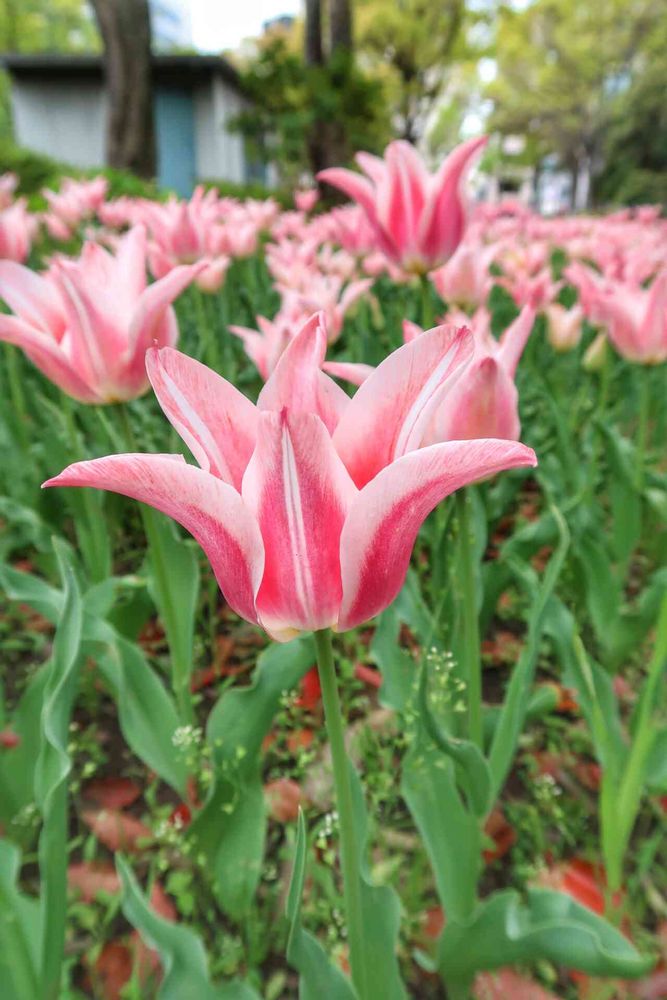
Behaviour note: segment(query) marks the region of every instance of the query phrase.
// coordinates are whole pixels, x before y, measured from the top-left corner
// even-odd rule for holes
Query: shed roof
[[[99,55],[77,55],[57,53],[35,54],[0,53],[0,65],[14,77],[25,79],[68,79],[101,78],[103,74],[103,58]],[[234,66],[223,56],[190,54],[153,54],[152,59],[153,74],[156,82],[190,82],[204,79],[215,74],[221,75],[227,82],[240,89],[239,75]]]

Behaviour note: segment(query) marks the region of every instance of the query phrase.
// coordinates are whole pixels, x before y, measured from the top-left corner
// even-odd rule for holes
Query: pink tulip
[[[203,365],[169,348],[150,350],[147,360],[148,373],[163,411],[196,457],[199,467],[187,464],[180,455],[116,455],[72,465],[45,486],[87,486],[111,490],[150,504],[174,518],[192,533],[207,554],[227,602],[239,616],[259,625],[280,642],[300,631],[330,627],[344,631],[370,619],[391,603],[404,582],[414,541],[422,521],[443,498],[462,486],[508,468],[535,464],[534,452],[522,445],[498,440],[458,441],[419,447],[431,410],[446,383],[469,353],[466,336],[441,328],[427,333],[385,360],[352,401],[320,370],[328,338],[316,316],[290,344],[254,406],[229,383]]]
[[[7,172],[0,175],[0,209],[8,208],[12,203],[15,191],[18,185],[18,176],[12,172]]]
[[[549,342],[557,352],[566,352],[575,348],[578,344],[581,338],[584,315],[582,307],[578,304],[568,309],[559,303],[553,303],[544,310],[547,320],[547,334]]]
[[[54,238],[69,239],[75,232],[82,221],[94,215],[104,201],[108,187],[108,182],[106,178],[99,176],[90,180],[64,179],[57,193],[46,188],[43,192],[49,206],[49,211],[44,218]]]
[[[30,214],[26,207],[26,199],[19,199],[7,208],[0,210],[0,260],[8,260],[23,263],[28,257],[37,226],[36,218]]]
[[[461,189],[465,172],[474,156],[487,141],[483,137],[462,144],[453,151],[435,175],[429,174],[421,158],[412,145],[401,140],[390,143],[383,159],[360,152],[355,158],[367,177],[342,168],[331,168],[320,172],[317,178],[336,186],[359,204],[366,214],[380,249],[406,272],[425,273],[442,264],[451,257],[462,239],[466,227],[467,206]]]
[[[0,315],[0,340],[17,345],[44,374],[70,396],[84,403],[107,403],[135,398],[145,392],[149,384],[145,369],[145,353],[151,344],[174,345],[178,336],[176,317],[169,305],[198,274],[199,264],[174,269],[166,278],[147,286],[145,233],[138,226],[119,240],[115,257],[94,242],[85,244],[79,260],[55,259],[47,272],[40,275],[14,262],[0,261],[0,293],[15,315]]]
[[[597,283],[592,293],[591,310],[599,323],[605,327],[610,341],[621,355],[630,361],[642,364],[658,364],[667,360],[667,270],[663,270],[648,289],[618,281]]]
[[[280,358],[290,343],[296,335],[302,324],[301,317],[296,321],[279,313],[274,319],[270,320],[263,316],[256,316],[258,330],[236,325],[228,326],[230,332],[241,339],[246,354],[256,367],[262,379],[266,381],[274,370]]]
[[[319,199],[319,193],[316,188],[310,188],[295,191],[294,195],[294,199],[297,210],[306,214],[311,212]]]
[[[426,441],[468,440],[491,437],[516,441],[520,433],[517,392],[514,380],[517,365],[534,324],[535,311],[527,305],[498,342],[493,336],[490,327],[491,317],[486,309],[480,308],[471,319],[453,310],[444,319],[447,325],[440,328],[465,333],[467,324],[471,326],[474,343],[474,356],[467,366],[459,368],[457,375],[442,393],[431,416]],[[325,362],[323,368],[329,374],[365,388],[375,370],[369,365],[342,362]],[[404,320],[404,339],[407,344],[413,344],[425,335],[416,324]],[[361,390],[355,399],[364,397]],[[400,350],[394,354],[400,357]]]
[[[466,309],[473,309],[485,303],[493,283],[493,277],[488,269],[497,251],[496,246],[484,246],[472,241],[465,240],[443,267],[433,272],[431,279],[438,293],[447,303],[456,305]]]

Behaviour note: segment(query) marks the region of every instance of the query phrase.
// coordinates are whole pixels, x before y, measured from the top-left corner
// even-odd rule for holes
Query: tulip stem
[[[427,330],[431,328],[433,324],[433,315],[431,287],[428,274],[424,273],[419,276],[421,295],[421,325],[423,330]]]
[[[648,445],[650,398],[649,373],[645,368],[640,371],[638,427],[636,449],[636,487],[641,499],[644,483],[646,453]]]
[[[10,395],[17,434],[20,445],[27,458],[29,448],[28,416],[20,369],[19,349],[13,345],[7,344],[5,348],[6,368],[8,378]]]
[[[314,632],[322,698],[331,753],[336,802],[339,822],[341,865],[352,980],[360,1000],[369,1000],[365,974],[365,958],[360,869],[360,848],[355,823],[350,773],[351,765],[345,750],[343,723],[334,662],[330,629]]]
[[[475,572],[474,536],[471,516],[472,498],[470,489],[460,489],[456,495],[459,519],[459,570],[461,577],[461,623],[464,678],[467,686],[468,738],[482,749],[483,743],[482,714],[482,681],[477,598]]]

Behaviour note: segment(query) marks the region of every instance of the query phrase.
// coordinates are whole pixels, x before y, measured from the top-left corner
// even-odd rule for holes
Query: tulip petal
[[[261,580],[264,560],[263,544],[257,523],[239,495],[232,487],[204,471],[186,463],[181,455],[120,454],[74,464],[42,485],[89,487],[113,491],[150,505],[171,517],[192,534],[207,555],[224,596],[231,608],[247,621],[256,622],[255,597]]]
[[[321,371],[327,347],[327,337],[324,314],[320,312],[310,318],[282,354],[273,372],[260,393],[257,404],[259,410],[281,411],[285,407],[292,413],[315,413],[332,434],[350,400],[346,393]]]
[[[428,436],[428,443],[491,438],[518,440],[520,433],[520,423],[518,415],[518,393],[513,380],[496,358],[488,356],[473,362],[456,382],[435,414]]]
[[[473,157],[487,142],[487,137],[480,137],[463,143],[455,148],[442,165],[432,182],[432,191],[424,207],[420,224],[420,248],[426,258],[435,260],[439,259],[444,261],[450,257],[460,242],[465,227],[466,203],[461,189],[463,176]]]
[[[643,321],[640,328],[639,338],[641,343],[642,359],[649,363],[658,363],[667,359],[667,270],[663,270],[654,280],[650,288]]]
[[[26,355],[39,370],[67,394],[84,403],[98,403],[103,401],[72,368],[68,359],[58,344],[47,334],[37,330],[13,316],[0,315],[0,340],[14,345],[22,349]]]
[[[327,168],[317,173],[318,181],[327,183],[337,188],[360,205],[372,222],[376,222],[375,199],[375,194],[372,184],[365,178],[353,171],[343,168]]]
[[[322,366],[323,370],[332,376],[346,381],[359,387],[375,370],[374,366],[362,363],[346,362],[325,362]]]
[[[509,376],[513,378],[520,359],[534,325],[536,314],[535,309],[530,305],[525,305],[517,317],[502,335],[499,348],[496,355],[502,366]]]
[[[231,384],[205,365],[171,348],[151,348],[146,355],[146,369],[162,410],[197,460],[201,468],[231,485],[240,493],[242,478],[256,443],[257,410],[255,406]]]
[[[13,261],[0,259],[0,296],[17,316],[38,329],[52,332],[57,337],[62,333],[65,323],[62,305],[54,287],[38,273]]]
[[[207,266],[204,261],[190,265],[181,265],[174,268],[164,277],[150,284],[140,296],[131,321],[129,333],[129,357],[135,357],[143,365],[145,354],[156,338],[159,342],[159,346],[174,346],[160,336],[160,325],[170,305],[199,274]]]
[[[337,619],[342,590],[339,557],[340,534],[348,509],[357,492],[332,446],[331,439],[322,421],[313,414],[292,414],[285,411],[261,413],[257,446],[244,477],[242,494],[247,506],[255,515],[264,540],[266,556],[264,573],[256,604],[262,626],[278,641],[288,640],[298,630],[314,630],[330,626]]]
[[[340,551],[343,597],[337,629],[343,631],[365,622],[389,605],[403,585],[415,539],[421,525],[429,513],[442,499],[463,486],[506,469],[537,464],[534,452],[520,443],[493,440],[477,440],[469,442],[454,441],[438,444],[407,454],[382,471],[358,495],[352,504],[341,534]]]
[[[421,445],[423,437],[435,410],[450,387],[450,380],[471,357],[473,349],[472,336],[466,328],[442,326],[428,331],[395,351],[381,363],[361,386],[344,413],[333,436],[334,445],[359,489],[397,457]]]

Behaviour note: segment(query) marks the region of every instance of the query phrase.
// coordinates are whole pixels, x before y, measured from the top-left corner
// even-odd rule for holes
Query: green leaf
[[[635,447],[621,436],[617,428],[605,421],[596,421],[597,430],[603,434],[607,444],[606,457],[609,464],[610,473],[608,485],[612,511],[612,522],[611,543],[615,558],[624,566],[636,547],[641,531],[641,496],[637,488]]]
[[[364,929],[365,960],[367,971],[365,982],[372,983],[373,995],[388,1000],[406,1000],[407,996],[402,982],[396,953],[400,924],[401,907],[399,897],[391,886],[374,884],[366,861],[368,837],[368,819],[362,786],[355,769],[350,762],[350,771],[354,817],[361,858],[360,882]]]
[[[39,860],[42,904],[48,917],[43,924],[41,967],[42,988],[41,995],[46,1000],[60,996],[60,980],[65,938],[67,882],[67,778],[72,767],[68,751],[68,734],[72,708],[79,680],[80,649],[83,620],[83,607],[71,563],[63,546],[53,539],[64,587],[64,603],[54,642],[53,656],[46,685],[41,720],[43,737],[35,771],[35,795],[43,820],[39,843]]]
[[[476,887],[481,869],[481,838],[479,820],[465,807],[457,787],[454,762],[437,747],[425,732],[423,726],[419,727],[412,744],[403,761],[401,791],[425,845],[434,874],[440,902],[449,919],[463,921],[471,916],[476,896]]]
[[[300,972],[299,995],[300,1000],[355,1000],[357,995],[351,983],[339,968],[332,964],[319,941],[301,926],[301,902],[306,869],[306,833],[303,812],[299,810],[294,862],[286,906],[286,911],[290,926],[287,950],[287,960]]]
[[[151,572],[148,587],[158,609],[163,623],[169,644],[174,690],[179,704],[189,704],[190,695],[189,690],[193,661],[194,626],[200,579],[198,558],[193,544],[179,537],[173,522],[145,506],[142,513],[149,544],[148,560]]]
[[[16,886],[20,868],[20,855],[18,849],[7,841],[0,839],[0,973],[3,997],[7,1000],[30,1000],[41,996],[39,979],[40,945],[42,934],[42,921],[39,901],[22,894]]]
[[[0,754],[0,821],[7,826],[23,808],[34,802],[34,786],[33,779],[41,742],[41,713],[44,700],[44,691],[49,675],[49,666],[44,666],[32,676],[11,719],[11,728],[18,736],[21,742],[8,753]],[[12,829],[12,835],[15,840],[19,830]]]
[[[558,546],[550,559],[542,581],[533,600],[529,616],[527,639],[509,682],[489,752],[489,763],[492,779],[492,800],[497,797],[505,781],[517,748],[519,739],[525,720],[534,678],[535,668],[548,602],[560,574],[569,545],[570,536],[565,522],[557,507],[552,506],[551,511],[559,536]],[[517,572],[523,577],[524,583],[534,584],[534,573],[525,563]]]
[[[545,960],[595,976],[633,978],[643,975],[653,966],[653,960],[641,956],[623,934],[606,921],[565,894],[546,889],[529,889],[524,901],[514,889],[500,892],[478,906],[472,918],[465,922],[448,920],[440,940],[439,962],[441,973],[446,981],[466,980],[478,970],[489,970],[512,964],[535,962]]]
[[[289,643],[272,645],[259,656],[253,684],[245,688],[230,688],[220,699],[210,715],[207,728],[207,740],[211,748],[213,764],[213,784],[204,807],[189,829],[196,850],[204,855],[210,868],[214,891],[221,907],[231,918],[240,919],[246,915],[253,899],[260,876],[264,852],[266,818],[261,776],[261,746],[279,706],[282,694],[292,688],[316,661],[311,637],[302,637]]]
[[[125,917],[139,932],[147,946],[158,951],[164,971],[164,977],[158,993],[160,1000],[184,1000],[187,996],[201,1000],[220,1000],[224,997],[238,996],[242,1000],[243,992],[231,993],[229,989],[237,987],[231,983],[224,988],[217,988],[210,982],[206,952],[201,940],[193,931],[180,924],[166,920],[152,910],[140,889],[132,871],[122,856],[117,855],[116,865],[122,884],[123,892],[122,907]],[[254,994],[245,992],[249,1000]]]

